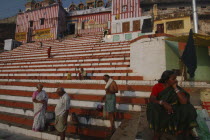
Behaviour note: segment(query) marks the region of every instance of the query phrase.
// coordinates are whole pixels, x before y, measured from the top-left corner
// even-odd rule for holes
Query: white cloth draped
[[[108,89],[113,81],[112,77],[111,79],[110,77],[107,83],[106,82],[105,90]]]
[[[46,112],[47,104],[48,100],[48,96],[44,90],[42,90],[42,91],[38,93],[36,90],[33,94],[33,97],[32,98],[37,100],[40,101],[45,100],[45,103],[44,104],[40,103],[37,103],[33,102],[34,108],[34,118],[32,130],[36,131],[43,130],[45,126],[46,120],[45,114]]]
[[[58,116],[63,115],[66,111],[67,110],[71,109],[70,108],[70,98],[68,94],[66,92],[64,95],[60,97],[55,108],[55,115]]]

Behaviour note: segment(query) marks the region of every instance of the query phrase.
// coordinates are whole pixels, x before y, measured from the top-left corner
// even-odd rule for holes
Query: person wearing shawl
[[[147,118],[149,125],[150,128],[154,130],[154,133],[153,140],[159,140],[162,134],[165,133],[169,133],[177,136],[177,139],[181,140],[182,139],[186,139],[184,140],[190,139],[190,133],[192,129],[198,125],[196,121],[197,114],[195,109],[191,103],[190,105],[190,96],[184,89],[179,86],[178,87],[176,76],[174,72],[172,71],[168,70],[164,71],[160,79],[157,84],[153,86],[151,95],[150,96],[150,103],[148,103],[147,110]]]
[[[45,113],[47,108],[48,96],[44,90],[41,89],[43,89],[43,85],[42,84],[38,84],[37,87],[37,91],[36,91],[33,93],[32,98],[34,109],[34,119],[33,123],[32,130],[37,131],[43,131],[45,127],[46,120]]]
[[[118,88],[116,82],[108,75],[104,75],[104,77],[103,78],[106,83],[105,90],[106,91],[106,95],[103,97],[102,102],[105,100],[105,112],[109,113],[108,114],[109,120],[110,118],[111,128],[113,132],[115,130],[115,126],[114,121],[115,120],[114,113],[116,110],[116,97],[115,93],[118,93]]]

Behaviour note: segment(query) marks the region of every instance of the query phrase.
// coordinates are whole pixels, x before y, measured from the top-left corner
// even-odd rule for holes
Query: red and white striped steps
[[[1,60],[0,67],[0,114],[7,114],[2,117],[2,120],[7,121],[9,117],[14,125],[22,125],[22,128],[19,128],[31,133],[30,129],[32,124],[32,105],[31,96],[37,84],[41,82],[44,84],[44,89],[50,95],[48,111],[53,111],[56,103],[55,91],[58,86],[64,87],[66,91],[71,96],[71,112],[78,114],[80,122],[84,126],[80,131],[80,135],[93,136],[103,138],[110,134],[110,124],[108,120],[104,118],[102,112],[96,111],[96,107],[100,102],[104,94],[105,94],[104,89],[105,84],[102,78],[104,74],[108,74],[116,80],[119,86],[119,93],[117,93],[117,105],[118,111],[116,114],[118,121],[117,122],[119,126],[121,119],[129,119],[129,111],[141,111],[141,106],[147,103],[147,98],[152,87],[150,86],[139,87],[139,85],[131,85],[144,79],[142,77],[137,75],[129,68],[130,62],[130,51],[129,42],[107,43],[99,43],[97,39],[93,40],[87,38],[87,37],[72,39],[67,39],[61,42],[55,41],[47,41],[43,42],[43,47],[41,50],[39,42],[35,43],[25,44],[18,48],[10,52],[4,53],[0,55]],[[78,76],[78,71],[82,66],[89,73],[93,73],[92,80],[66,80],[67,73],[72,73],[72,79],[76,79]],[[52,55],[57,52],[57,56],[50,59],[47,58],[46,51],[49,46],[52,46]],[[67,132],[75,133],[75,126],[69,125]],[[0,126],[8,127],[4,122]],[[86,116],[90,116],[89,121],[86,121]],[[94,132],[95,128],[99,129],[97,133]],[[20,120],[23,116],[26,121]],[[24,126],[30,127],[28,131]],[[28,125],[24,123],[28,121]],[[83,38],[85,42],[81,41]],[[16,120],[13,123],[12,120]]]

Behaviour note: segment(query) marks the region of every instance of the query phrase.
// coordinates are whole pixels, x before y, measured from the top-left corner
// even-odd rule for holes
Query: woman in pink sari
[[[37,91],[34,92],[32,98],[33,103],[34,107],[34,118],[32,130],[37,131],[43,131],[45,127],[46,120],[45,113],[47,108],[48,96],[44,90],[41,89],[43,89],[43,85],[42,84],[38,84],[37,87]]]

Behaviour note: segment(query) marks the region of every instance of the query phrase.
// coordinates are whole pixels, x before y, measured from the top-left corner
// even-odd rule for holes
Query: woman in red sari
[[[165,133],[169,133],[177,136],[179,140],[190,140],[189,133],[193,128],[197,126],[196,118],[197,116],[195,108],[191,105],[189,100],[190,96],[188,93],[177,84],[178,82],[175,73],[172,71],[166,70],[168,71],[163,72],[161,78],[156,85],[152,88],[152,92],[150,98],[150,102],[147,107],[147,119],[149,123],[150,129],[151,127],[154,131],[154,135],[153,140],[159,140],[162,134]]]
[[[48,52],[48,58],[51,58],[51,45],[48,49],[47,54]]]

